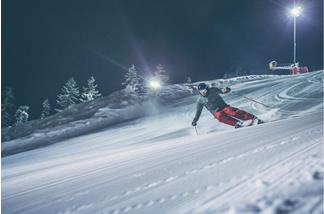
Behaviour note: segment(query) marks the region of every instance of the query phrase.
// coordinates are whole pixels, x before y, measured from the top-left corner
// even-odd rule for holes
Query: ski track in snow
[[[59,214],[82,213],[107,213],[111,214],[128,213],[285,213],[296,211],[300,213],[319,213],[323,211],[322,202],[324,165],[323,158],[323,92],[317,88],[322,84],[322,73],[318,73],[296,76],[286,76],[241,83],[233,87],[250,97],[257,97],[260,102],[272,103],[279,108],[270,113],[258,104],[247,102],[233,95],[226,98],[234,106],[239,106],[249,111],[256,110],[261,118],[272,121],[258,126],[234,130],[224,125],[216,123],[206,112],[199,121],[206,127],[197,127],[201,136],[194,136],[190,124],[195,106],[184,99],[172,105],[170,114],[159,116],[151,116],[151,120],[142,119],[96,133],[78,137],[50,146],[21,153],[3,158],[2,187],[2,210],[6,213],[55,213]],[[302,186],[306,186],[317,190],[307,192]],[[280,115],[279,121],[274,121],[274,114]]]

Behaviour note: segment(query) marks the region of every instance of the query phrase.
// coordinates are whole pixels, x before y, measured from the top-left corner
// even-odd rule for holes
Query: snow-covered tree
[[[125,79],[123,83],[122,81],[122,85],[125,86],[126,92],[132,94],[140,95],[144,90],[143,82],[140,77],[139,78],[138,72],[135,67],[135,65],[132,65],[129,69],[127,73],[124,75]]]
[[[97,89],[97,84],[95,84],[95,80],[93,76],[91,76],[89,80],[88,78],[87,85],[87,87],[83,87],[83,91],[81,95],[81,102],[85,102],[93,100],[99,97],[101,97],[101,95]]]
[[[45,100],[44,100],[42,104],[42,108],[41,119],[43,119],[48,116],[50,115],[51,109],[50,104],[48,99],[47,99]]]
[[[56,110],[59,111],[63,110],[72,105],[77,103],[79,100],[79,88],[76,82],[73,77],[66,82],[62,89],[61,90],[62,92],[63,93],[58,95],[57,104],[62,108]]]
[[[186,83],[192,83],[191,77],[187,77]]]
[[[15,116],[16,121],[15,124],[17,125],[27,122],[29,117],[28,110],[29,112],[29,106],[19,106],[19,107],[16,112],[14,116]]]
[[[14,97],[14,93],[13,88],[7,86],[3,92],[2,96],[1,113],[1,127],[7,127],[13,124],[13,115],[15,106],[14,102],[15,98]]]
[[[168,83],[170,79],[168,75],[167,74],[167,73],[164,68],[161,64],[160,64],[156,66],[155,77],[159,79],[163,84],[168,84]]]

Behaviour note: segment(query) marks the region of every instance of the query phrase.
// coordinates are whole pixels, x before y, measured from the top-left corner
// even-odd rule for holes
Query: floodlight
[[[157,80],[150,80],[149,85],[151,88],[156,89],[160,88],[161,87],[161,83]]]
[[[296,6],[292,9],[290,10],[292,11],[290,11],[293,16],[296,17],[300,16],[302,9],[300,6]]]

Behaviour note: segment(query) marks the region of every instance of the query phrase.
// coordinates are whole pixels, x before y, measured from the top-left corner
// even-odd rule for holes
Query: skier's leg
[[[223,111],[217,111],[219,112],[215,112],[214,115],[217,120],[221,122],[229,125],[234,126],[238,123],[236,122],[240,122],[238,120],[225,114]]]
[[[232,116],[241,120],[246,120],[255,119],[256,117],[255,115],[251,114],[240,109],[229,106],[225,108],[224,107],[223,112],[226,114]]]

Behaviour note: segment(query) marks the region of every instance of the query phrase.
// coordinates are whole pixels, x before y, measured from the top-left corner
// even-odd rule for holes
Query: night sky
[[[94,0],[2,0],[2,91],[5,86],[14,87],[17,105],[30,105],[32,118],[39,117],[42,101],[49,97],[52,106],[63,84],[72,76],[81,85],[85,85],[88,78],[93,75],[98,83],[100,92],[105,95],[120,88],[126,69],[134,64],[147,74],[158,64],[162,64],[169,73],[173,83],[183,82],[189,75],[195,81],[221,78],[225,72],[232,71],[239,66],[253,73],[266,73],[268,64],[272,60],[284,63],[293,62],[293,19],[287,11],[293,6],[293,0],[159,0],[104,0],[100,1]],[[303,8],[303,15],[297,18],[297,61],[313,70],[323,68],[323,0],[298,1]]]

